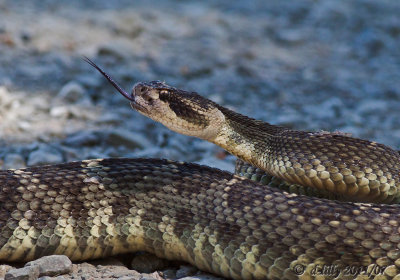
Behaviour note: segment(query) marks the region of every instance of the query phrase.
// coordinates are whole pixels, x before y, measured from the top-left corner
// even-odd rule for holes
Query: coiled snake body
[[[25,261],[49,254],[64,254],[75,260],[82,260],[137,250],[145,250],[162,257],[187,261],[202,269],[228,278],[241,279],[330,279],[335,277],[353,279],[400,279],[400,247],[399,206],[376,203],[399,203],[399,174],[400,158],[397,152],[383,145],[349,137],[340,133],[313,133],[293,131],[251,119],[230,111],[196,94],[182,91],[158,82],[136,84],[131,95],[127,94],[105,73],[89,60],[130,101],[133,108],[176,131],[216,143],[242,159],[288,182],[289,188],[295,184],[301,184],[322,194],[335,195],[337,199],[359,201],[355,203],[300,195],[269,187],[219,170],[193,164],[151,159],[102,159],[0,172],[0,259],[10,261]]]

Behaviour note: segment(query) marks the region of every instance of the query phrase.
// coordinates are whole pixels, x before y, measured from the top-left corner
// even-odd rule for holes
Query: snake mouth
[[[146,108],[138,103],[134,100],[130,102],[130,104],[131,108],[141,113],[148,115],[148,111],[147,108]]]

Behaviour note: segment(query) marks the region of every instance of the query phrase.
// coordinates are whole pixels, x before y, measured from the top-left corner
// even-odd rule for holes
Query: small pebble
[[[140,280],[163,280],[163,278],[156,272],[149,274],[142,274],[140,278]]]
[[[98,48],[98,55],[101,56],[111,56],[117,58],[118,60],[122,60],[129,56],[129,50],[125,49],[124,47],[120,45],[116,46],[114,43],[110,42],[104,44]]]
[[[194,275],[198,270],[196,267],[192,266],[187,266],[183,265],[177,270],[176,274],[176,278],[181,278]]]
[[[123,129],[114,129],[106,131],[101,135],[97,136],[105,139],[107,144],[116,147],[120,146],[124,146],[130,149],[139,148],[147,148],[151,146],[151,144],[147,138],[146,138],[142,135],[138,133]]]
[[[10,104],[12,101],[13,100],[12,95],[5,86],[0,86],[0,108],[4,107]]]
[[[6,169],[16,169],[26,167],[26,163],[24,157],[19,154],[9,153],[11,154],[7,154],[4,159],[4,163],[3,168]]]
[[[50,110],[50,115],[53,117],[58,118],[62,117],[66,118],[70,116],[70,109],[66,106],[55,106],[57,107],[52,107]]]
[[[4,279],[7,280],[36,280],[39,276],[39,267],[37,266],[24,266],[26,267],[16,269],[12,269],[8,271],[5,275]]]
[[[68,146],[78,147],[87,146],[93,146],[97,144],[101,143],[102,138],[94,132],[92,131],[80,131],[80,132],[70,135],[63,141],[63,145],[64,144]]]
[[[85,89],[78,83],[74,81],[70,81],[62,87],[57,96],[71,103],[74,103],[79,102],[88,97],[85,94]]]
[[[40,277],[36,280],[62,280],[71,279],[70,277],[60,276],[53,277],[47,276],[42,276],[44,277]]]
[[[118,280],[137,280],[138,278],[137,276],[124,276],[116,278]],[[139,278],[141,279],[142,279],[144,278]]]
[[[163,271],[162,272],[163,277],[169,279],[173,279],[178,278],[177,275],[177,271],[174,269],[167,269]]]
[[[27,164],[29,166],[41,165],[46,164],[53,164],[60,163],[63,161],[63,157],[60,151],[50,146],[44,145],[40,145],[38,149],[31,152],[28,157]]]

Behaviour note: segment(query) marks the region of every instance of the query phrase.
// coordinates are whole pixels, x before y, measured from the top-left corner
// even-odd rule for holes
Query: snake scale
[[[219,145],[239,158],[258,168],[252,177],[265,182],[268,186],[220,170],[194,164],[157,159],[101,159],[13,170],[0,171],[0,259],[4,261],[26,261],[50,254],[65,254],[73,260],[84,260],[139,250],[148,251],[166,259],[184,260],[202,269],[228,278],[241,279],[400,279],[400,227],[398,219],[400,207],[399,153],[383,145],[338,133],[294,131],[242,116],[198,95],[171,87],[161,82],[139,83],[135,85],[131,94],[127,94],[102,70],[87,58],[89,63],[102,73],[130,102],[134,109],[177,132],[201,138]],[[334,195],[335,200],[292,193],[274,187],[278,184],[275,178],[285,180],[288,191],[303,185],[307,192]],[[239,162],[237,172],[244,173],[254,168]],[[263,174],[260,170],[267,171],[270,175]]]

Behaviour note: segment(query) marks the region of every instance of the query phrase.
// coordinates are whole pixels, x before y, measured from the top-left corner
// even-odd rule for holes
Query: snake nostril
[[[133,95],[137,95],[142,96],[146,94],[147,92],[148,91],[146,86],[142,84],[139,83],[135,85],[132,92]]]
[[[148,95],[149,89],[145,86],[141,86],[139,89],[139,94],[144,98]]]

